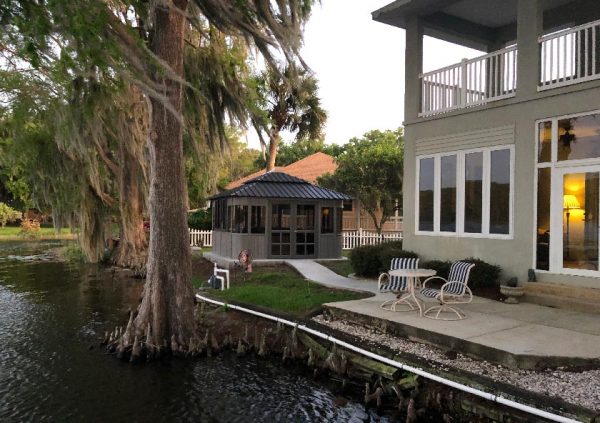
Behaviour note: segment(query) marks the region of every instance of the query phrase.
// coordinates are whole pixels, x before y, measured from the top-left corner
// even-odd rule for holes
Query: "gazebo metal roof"
[[[276,198],[304,199],[345,200],[352,200],[352,197],[336,191],[314,185],[302,179],[287,174],[282,172],[271,171],[266,173],[246,182],[241,186],[222,192],[210,197],[210,200],[232,197]]]

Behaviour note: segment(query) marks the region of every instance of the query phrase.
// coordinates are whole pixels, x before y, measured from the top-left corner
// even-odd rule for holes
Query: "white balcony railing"
[[[600,20],[545,36],[539,38],[541,54],[541,66],[539,90],[544,90],[600,78]]]
[[[517,46],[512,46],[474,59],[464,60],[457,64],[423,74],[420,78],[422,91],[420,116],[427,116],[447,112],[452,110],[474,106],[514,96],[517,82]]]

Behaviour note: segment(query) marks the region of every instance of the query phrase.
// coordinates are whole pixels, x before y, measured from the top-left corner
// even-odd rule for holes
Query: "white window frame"
[[[514,144],[496,146],[416,156],[415,199],[415,235],[497,239],[514,239]],[[510,158],[509,220],[509,234],[495,234],[489,232],[490,222],[490,198],[491,176],[491,152],[500,150],[509,150]],[[465,155],[479,152],[483,152],[482,197],[482,233],[472,233],[464,231],[465,181]],[[441,157],[456,156],[457,163],[456,186],[456,232],[440,231],[441,183]],[[419,189],[420,171],[420,160],[429,158],[434,158],[434,226],[433,231],[419,231],[419,207],[420,193]]]

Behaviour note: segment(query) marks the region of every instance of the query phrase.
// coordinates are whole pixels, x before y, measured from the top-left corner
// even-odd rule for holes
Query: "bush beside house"
[[[402,241],[391,241],[377,245],[363,246],[355,248],[351,251],[349,256],[354,272],[358,275],[370,277],[376,277],[382,272],[389,270],[391,260],[396,257],[417,258],[418,254],[408,251],[402,250]]]
[[[377,277],[380,273],[385,272],[390,269],[390,263],[393,258],[419,258],[415,252],[402,250],[402,241],[393,241],[377,245],[357,247],[350,252],[349,258],[353,269],[356,274],[367,277]],[[470,257],[460,260],[467,262],[474,263],[475,267],[471,271],[469,279],[469,286],[472,288],[480,288],[494,286],[498,285],[501,269],[499,266],[488,263],[477,258]],[[419,265],[420,268],[426,268],[435,270],[437,275],[447,279],[452,261],[431,260],[429,261],[422,261]]]
[[[212,215],[210,209],[199,209],[188,214],[188,224],[189,228],[197,230],[212,230]]]

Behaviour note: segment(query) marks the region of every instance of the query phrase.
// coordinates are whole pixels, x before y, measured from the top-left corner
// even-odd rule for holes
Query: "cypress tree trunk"
[[[135,158],[122,142],[119,148],[120,162],[121,164],[119,178],[120,189],[119,206],[121,220],[120,225],[120,241],[112,259],[114,264],[134,270],[137,274],[144,275],[146,266],[148,242],[146,233],[143,226],[143,217],[145,201],[144,188],[146,184],[144,180],[143,172],[136,157]]]
[[[127,93],[130,99],[133,99],[127,112],[132,129],[126,136],[120,139],[119,152],[119,164],[117,177],[119,184],[120,243],[110,259],[115,265],[132,269],[140,276],[145,276],[148,251],[148,237],[144,228],[144,214],[146,206],[148,186],[146,166],[142,159],[147,144],[149,128],[148,123],[148,108],[141,92],[136,86],[130,86]]]
[[[152,99],[151,104],[152,110],[151,131],[149,143],[150,159],[150,195],[149,199],[150,237],[146,279],[143,297],[133,324],[137,336],[142,340],[150,327],[150,338],[145,341],[156,346],[175,345],[170,341],[175,341],[179,347],[186,348],[195,331],[193,313],[194,300],[191,282],[191,266],[185,205],[187,196],[184,175],[182,129],[182,122],[158,100]],[[170,6],[157,6],[155,10],[155,29],[151,47],[153,52],[177,74],[183,76],[183,61],[186,0],[173,0]],[[180,83],[159,76],[155,78],[164,84],[170,105],[177,113],[182,111],[182,87]]]

